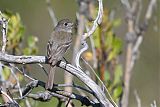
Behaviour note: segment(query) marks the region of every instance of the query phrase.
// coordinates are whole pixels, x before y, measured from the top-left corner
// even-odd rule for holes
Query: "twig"
[[[141,100],[136,90],[134,92],[135,98],[137,102],[137,107],[141,107]]]
[[[53,95],[49,93],[46,91],[44,92],[38,92],[35,94],[30,93],[25,97],[31,98],[35,100],[45,102],[45,101],[49,101],[52,97],[53,96],[57,98],[59,98],[59,97],[59,95],[55,94],[53,94]],[[60,98],[64,98],[62,97],[60,97]]]
[[[136,20],[135,23],[136,26],[138,26],[140,19],[141,14],[143,6],[142,4],[142,0],[137,0],[139,4],[139,7]],[[137,28],[136,27],[136,29],[137,29]]]
[[[113,107],[113,106],[106,97],[104,93],[98,85],[89,77],[84,73],[85,72],[77,68],[70,64],[66,64],[66,63],[61,61],[56,65],[59,67],[66,70],[68,72],[75,76],[79,79],[90,89],[94,92],[94,96],[97,98],[100,103],[102,107]],[[17,63],[21,64],[26,63],[24,64],[39,63],[46,63],[46,64],[48,63],[45,56],[15,56],[6,54],[2,54],[0,51],[0,61],[3,61],[13,63]]]
[[[47,91],[43,92],[39,92],[35,94],[28,94],[27,97],[30,98],[31,98],[35,100],[42,101],[47,101],[51,99],[53,97],[55,97],[61,99],[67,100],[68,98],[71,99],[75,99],[79,101],[84,105],[88,106],[97,104],[91,101],[86,97],[84,97],[80,95],[73,93],[68,92],[61,90],[56,90],[53,92],[49,92]]]
[[[91,106],[89,105],[94,105],[95,103],[91,101],[86,97],[73,93],[68,92],[61,90],[56,90],[55,93],[62,95],[69,98],[70,99],[74,99],[78,100],[83,104],[81,105]]]
[[[43,82],[36,80],[29,82],[23,90],[22,94],[23,98],[29,94],[33,89],[34,88],[38,86],[39,85],[41,85],[43,88],[45,85]]]
[[[58,98],[60,99],[67,100],[67,98],[71,99],[75,99],[78,100],[84,105],[88,106],[96,104],[97,103],[95,103],[91,101],[86,97],[73,93],[61,90],[54,87],[54,88],[48,91],[43,92],[39,92],[36,94],[32,94],[30,93],[35,87],[40,86],[44,88],[45,88],[45,83],[41,81],[35,80],[36,81],[32,81],[28,84],[26,86],[23,92],[24,97],[23,95],[24,99],[26,97],[24,96],[35,99],[36,100],[43,101],[47,101],[51,99],[52,96],[53,98],[53,96]]]
[[[6,92],[2,91],[2,87],[0,90],[0,94],[4,95],[8,100],[8,102],[7,102],[2,106],[5,107],[20,107],[20,105],[13,99],[9,96]]]
[[[33,81],[34,80],[36,79],[34,79],[26,74],[25,75],[24,71],[21,71],[17,66],[13,66],[11,63],[10,66],[18,70],[23,76],[28,78],[29,79]]]
[[[30,103],[27,97],[25,101],[27,107],[31,107]]]
[[[83,70],[82,72],[82,70],[75,67],[69,64],[65,65],[67,64],[61,61],[58,65],[60,67],[63,69],[64,69],[81,80],[83,83],[87,85],[87,87],[88,87],[93,91],[96,98],[101,102],[102,106],[106,106],[110,107],[110,106],[112,107],[113,106],[106,97],[105,95],[99,86],[91,79],[89,79],[91,78],[87,76],[84,72]]]
[[[103,88],[105,89],[107,97],[109,100],[114,106],[115,107],[119,107],[117,105],[112,98],[108,90],[103,82],[96,73],[89,63],[87,61],[86,62],[84,58],[82,58],[85,63],[86,64],[87,64],[96,77],[100,82]]]
[[[40,63],[47,63],[47,58],[44,56],[18,56],[10,55],[0,52],[0,61],[8,62],[9,63],[25,64]]]
[[[92,28],[88,31],[90,32],[88,32],[83,35],[82,36],[82,42],[84,40],[93,34],[98,26],[102,21],[103,11],[103,5],[102,0],[98,0],[99,4],[99,7],[98,14],[95,20],[94,20]]]
[[[72,87],[80,89],[87,92],[91,94],[93,94],[93,92],[87,89],[77,85],[73,83],[74,84],[54,84],[55,87]]]
[[[145,17],[146,20],[149,20],[151,18],[153,11],[154,8],[156,4],[157,0],[151,0],[148,7]]]
[[[4,75],[3,77],[3,71],[2,73],[3,67],[3,65],[0,61],[0,81],[4,81],[5,79]]]
[[[84,31],[84,18],[81,14],[79,17],[77,15],[78,23],[79,23],[78,26],[78,30],[77,35],[73,49],[74,49],[73,52],[72,58],[72,62],[73,66],[74,66],[76,62],[75,63],[76,60],[75,59],[80,47],[81,43],[80,39],[81,41],[81,37]],[[73,76],[67,72],[65,72],[64,75],[65,84],[71,84],[73,79]],[[72,87],[65,87],[65,91],[72,92]],[[71,102],[69,105],[71,106]]]
[[[6,97],[7,97],[10,102],[14,102],[12,98],[8,95],[6,95],[8,94],[3,91],[2,92],[2,88],[0,88],[0,94],[2,94]]]
[[[45,69],[42,64],[38,63],[38,65],[42,68],[46,75],[48,75],[47,71]]]
[[[86,51],[88,48],[88,43],[87,45],[86,41],[82,41],[82,43],[81,43],[83,47],[83,49],[82,47],[78,53],[77,53],[75,61],[77,61],[75,63],[77,68],[78,68],[82,69],[79,63],[80,59],[82,53]]]
[[[0,20],[2,24],[2,35],[3,39],[1,40],[3,41],[2,44],[3,42],[2,47],[2,52],[5,53],[5,51],[7,43],[7,32],[8,20],[6,19],[5,18],[1,12],[0,10],[0,15],[1,19]]]
[[[57,19],[55,15],[54,11],[51,6],[51,1],[50,0],[46,0],[47,6],[48,11],[53,23],[54,27],[57,25]]]
[[[71,100],[69,97],[69,100],[67,102],[66,107],[68,107],[69,104]]]
[[[93,40],[93,36],[88,37],[90,38],[91,47],[93,56],[93,68],[97,68],[97,61],[96,54],[95,45]],[[89,29],[87,25],[86,26],[87,33],[89,30]]]
[[[151,107],[157,107],[157,106],[155,99],[151,105]]]
[[[127,10],[128,20],[127,19],[128,27],[128,33],[126,35],[130,38],[127,45],[126,62],[125,68],[124,81],[124,87],[122,99],[121,104],[122,102],[122,107],[128,107],[129,94],[130,86],[130,81],[133,67],[134,67],[135,62],[137,58],[137,55],[139,51],[139,48],[143,40],[143,35],[146,30],[148,26],[149,19],[151,18],[153,11],[153,9],[156,4],[156,0],[151,0],[149,4],[148,5],[148,9],[147,9],[144,21],[140,27],[137,27],[137,22],[135,22],[136,20],[134,20],[134,15],[135,11],[139,11],[135,9],[137,5],[136,4],[132,6],[135,6],[133,7],[129,8],[133,10]],[[140,14],[139,12],[137,17],[139,18],[140,17],[139,14]],[[141,5],[142,4],[138,5],[141,6]],[[140,7],[139,9],[141,9]],[[136,19],[138,20],[140,19]]]
[[[121,0],[121,2],[124,6],[126,9],[126,10],[130,10],[131,8],[131,6],[128,0]]]
[[[129,69],[132,69],[134,65],[136,58],[137,53],[139,50],[139,48],[143,40],[143,36],[142,36],[146,29],[147,29],[148,25],[149,18],[150,20],[153,12],[153,8],[154,8],[156,4],[156,0],[151,0],[148,6],[148,8],[145,16],[144,23],[141,25],[143,25],[142,28],[141,27],[138,33],[140,35],[136,36],[138,37],[136,42],[133,47],[132,57],[133,55],[131,62],[131,68]]]
[[[13,69],[15,68],[12,68],[14,67],[10,68],[10,70],[12,74],[16,80],[16,81],[18,88],[20,96],[21,98],[22,96],[22,90],[21,89],[19,80],[16,75]],[[14,66],[13,64],[12,66]],[[11,65],[11,64],[10,63],[10,65]]]

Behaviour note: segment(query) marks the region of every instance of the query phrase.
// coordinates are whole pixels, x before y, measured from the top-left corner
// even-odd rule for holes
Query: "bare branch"
[[[73,87],[77,89],[80,89],[87,92],[91,94],[93,94],[93,92],[83,87],[77,85],[73,83],[74,84],[54,84],[55,87]]]
[[[0,52],[0,61],[2,61],[10,63],[25,64],[40,63],[47,63],[47,58],[44,56],[18,56],[10,55]]]
[[[5,51],[7,43],[7,32],[8,20],[6,19],[5,18],[1,12],[0,10],[0,17],[1,17],[0,21],[2,25],[2,34],[3,40],[2,38],[3,42],[2,47],[2,52],[5,53]]]
[[[50,0],[46,0],[47,6],[48,11],[53,23],[54,27],[57,25],[57,19],[55,15],[54,11],[51,6],[51,1]]]
[[[141,100],[136,90],[134,92],[135,98],[137,102],[137,107],[141,107]]]
[[[128,105],[129,94],[130,86],[130,82],[133,66],[134,68],[135,62],[136,60],[139,52],[139,48],[143,40],[143,35],[146,30],[148,26],[149,20],[151,18],[153,11],[154,7],[156,4],[156,0],[151,0],[149,4],[148,3],[148,8],[146,12],[146,13],[143,24],[142,22],[141,25],[142,26],[137,26],[137,24],[139,20],[140,15],[142,6],[141,5],[141,1],[140,0],[136,2],[139,3],[139,9],[141,10],[136,10],[137,5],[135,1],[131,8],[133,10],[127,10],[128,20],[127,18],[128,27],[128,31],[125,36],[129,38],[127,42],[126,61],[125,69],[124,80],[124,87],[122,101],[122,107],[127,107]],[[137,17],[134,18],[134,15],[135,11],[139,11]],[[134,19],[136,18],[137,20]]]
[[[70,99],[74,99],[79,100],[82,104],[83,105],[84,105],[88,106],[98,104],[88,99],[90,98],[83,96],[73,93],[65,91],[59,89],[54,87],[53,89],[43,92],[39,92],[35,94],[32,94],[30,93],[33,89],[34,88],[38,86],[40,86],[44,88],[45,88],[45,83],[41,81],[35,80],[36,81],[32,81],[28,84],[26,86],[23,92],[24,98],[27,97],[35,99],[33,100],[44,101],[48,101],[53,97],[55,97],[59,99],[63,99],[65,102],[68,98]]]
[[[151,107],[157,107],[157,106],[155,99],[151,105]]]
[[[8,95],[7,94],[6,92],[2,91],[2,88],[0,88],[0,94],[3,94],[7,99],[8,97],[9,102],[14,102],[12,98]]]
[[[0,90],[0,94],[4,95],[8,100],[8,102],[7,102],[2,106],[7,107],[20,107],[18,103],[9,96],[6,92],[2,91],[2,87]]]
[[[16,81],[18,88],[20,96],[21,98],[22,96],[22,90],[21,89],[19,80],[15,73],[14,67],[11,67],[10,70],[12,74],[16,80]],[[15,65],[11,64],[9,64],[13,66]]]
[[[98,26],[102,21],[103,11],[103,5],[102,0],[98,0],[99,4],[99,7],[98,14],[95,20],[94,20],[92,28],[88,31],[90,32],[88,32],[83,35],[82,36],[82,41],[86,39],[87,38],[92,35]]]
[[[81,43],[83,47],[83,49],[82,47],[78,53],[77,53],[75,61],[76,61],[75,64],[76,62],[76,67],[82,69],[79,63],[80,59],[82,53],[86,51],[88,48],[88,43],[87,45],[86,41],[82,41],[82,43]]]
[[[157,0],[151,0],[149,4],[148,9],[145,16],[146,20],[149,20],[151,18],[153,11],[154,8],[156,4]]]
[[[127,10],[130,10],[131,8],[130,4],[128,0],[121,0],[121,2]]]
[[[99,77],[94,70],[87,61],[86,62],[84,58],[82,58],[85,63],[86,64],[87,64],[93,73],[100,82],[105,91],[103,92],[106,92],[107,97],[114,107],[119,107],[117,105],[112,98],[108,90],[103,82]]]
[[[96,98],[101,102],[102,106],[107,107],[111,107],[113,106],[106,97],[105,95],[99,86],[89,77],[83,72],[85,71],[82,71],[82,70],[75,67],[70,64],[67,64],[61,61],[58,65],[60,68],[64,69],[70,73],[78,78],[93,91]]]
[[[56,65],[59,67],[66,70],[67,71],[78,78],[79,79],[90,89],[94,92],[94,96],[98,99],[102,106],[103,107],[113,107],[113,106],[106,97],[104,93],[98,85],[89,77],[84,73],[85,72],[75,67],[70,64],[66,64],[66,63],[61,61]],[[16,56],[4,54],[3,55],[0,51],[0,61],[3,61],[13,63],[25,64],[38,63],[42,63],[47,64],[46,57],[44,56]]]
[[[153,8],[154,8],[156,4],[156,0],[151,0],[148,6],[148,7],[145,17],[144,21],[141,27],[140,29],[139,27],[139,31],[137,35],[137,39],[136,42],[133,47],[132,53],[132,57],[130,69],[132,69],[134,65],[135,61],[137,58],[137,54],[139,50],[139,48],[143,40],[143,34],[147,28],[148,26],[148,22],[151,17],[153,12]]]
[[[88,37],[90,38],[91,47],[93,55],[93,68],[97,68],[97,62],[96,53],[94,41],[92,36]],[[88,33],[89,29],[89,28],[86,24],[86,29]]]

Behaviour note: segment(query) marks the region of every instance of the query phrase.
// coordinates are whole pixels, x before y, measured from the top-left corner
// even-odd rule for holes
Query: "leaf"
[[[112,23],[113,27],[117,27],[121,25],[121,19],[119,18],[117,19],[115,19]]]
[[[93,38],[94,42],[96,48],[100,48],[100,38],[99,31],[100,33],[100,29],[99,26],[93,34]]]
[[[15,13],[9,12],[8,11],[4,13],[8,20],[9,20],[8,24],[8,28],[7,39],[8,40],[7,43],[7,50],[15,50],[19,51],[19,49],[17,49],[19,46],[22,39],[24,35],[24,27],[21,20],[20,15],[17,13],[13,14]]]
[[[34,47],[36,44],[37,41],[38,43],[38,38],[34,36],[29,36],[27,41],[28,43],[29,48],[30,47]]]
[[[123,73],[122,70],[122,66],[121,65],[117,65],[115,69],[114,75],[114,79],[113,84],[114,86],[122,82],[122,77]]]
[[[122,93],[123,89],[121,85],[120,85],[113,90],[113,95],[114,99],[120,98],[119,97]]]
[[[106,34],[106,40],[105,45],[107,49],[110,48],[108,49],[112,48],[113,40],[114,39],[113,36],[113,32],[111,31],[107,31]]]
[[[3,72],[4,73],[2,73],[4,78],[6,79],[4,80],[8,79],[9,75],[10,77],[10,69],[6,67],[4,67]]]
[[[118,54],[119,56],[120,51],[121,53],[122,47],[122,43],[121,39],[120,39],[116,37],[114,37],[112,44],[112,49],[108,56],[108,57],[107,61],[111,61],[112,59],[117,57]]]
[[[109,71],[106,70],[104,75],[105,77],[105,81],[109,81],[110,79],[110,75]]]
[[[23,49],[23,54],[28,55],[36,54],[38,51],[38,47],[37,49],[36,43],[38,42],[38,38],[34,36],[29,36],[27,39],[27,47]]]

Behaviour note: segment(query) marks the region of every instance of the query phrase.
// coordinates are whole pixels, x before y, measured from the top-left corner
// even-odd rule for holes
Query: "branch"
[[[106,97],[104,93],[98,85],[89,77],[83,72],[85,71],[82,71],[82,70],[75,67],[70,64],[66,64],[66,63],[61,61],[58,65],[60,68],[64,69],[70,73],[75,76],[79,79],[90,89],[94,92],[94,96],[98,99],[102,106],[103,107],[113,107],[113,106]]]
[[[0,61],[2,61],[10,63],[25,64],[40,63],[47,63],[47,58],[44,56],[18,56],[10,55],[0,52]]]
[[[134,67],[136,59],[137,59],[137,55],[139,52],[139,48],[143,40],[143,35],[147,28],[148,27],[149,19],[151,19],[152,13],[153,13],[153,9],[156,4],[156,0],[151,0],[149,4],[148,3],[148,8],[146,12],[146,13],[143,24],[142,22],[141,25],[142,26],[137,26],[137,23],[141,23],[137,21],[139,21],[139,19],[141,12],[142,5],[140,0],[138,1],[134,0],[133,3],[132,7],[128,8],[127,13],[128,17],[127,21],[128,25],[128,32],[126,33],[127,41],[128,39],[127,43],[126,58],[125,72],[124,77],[124,87],[122,99],[121,104],[122,102],[122,107],[128,107],[129,94],[130,88],[130,81],[133,67]],[[133,15],[137,12],[135,11],[139,11],[137,17],[136,17]],[[137,9],[137,3],[139,3],[139,10],[135,10]],[[125,7],[126,7],[125,3],[123,3]],[[135,18],[138,18],[136,21]]]
[[[151,105],[151,107],[157,107],[157,106],[155,99]]]
[[[93,94],[93,92],[85,88],[80,86],[73,83],[74,84],[54,84],[54,87],[74,87],[76,89],[80,89],[87,92],[91,94]]]
[[[102,107],[113,107],[113,106],[106,97],[104,93],[98,85],[89,77],[84,73],[85,72],[75,67],[70,64],[66,64],[65,62],[61,61],[56,65],[59,67],[66,70],[68,72],[75,76],[83,82],[88,88],[92,90],[94,94],[93,94],[98,100],[101,104]],[[36,63],[40,63],[47,64],[47,61],[45,56],[16,56],[5,54],[0,52],[0,61],[4,61],[10,63],[27,64]]]
[[[90,30],[86,33],[83,35],[82,36],[82,42],[84,40],[93,34],[98,26],[102,21],[103,11],[103,5],[102,0],[98,0],[99,4],[99,8],[97,17],[96,18],[93,23],[93,25],[91,29],[92,30]]]
[[[137,107],[141,107],[141,100],[137,92],[137,90],[134,90],[134,95],[137,103]]]
[[[69,98],[70,99],[74,99],[79,100],[82,104],[83,105],[90,106],[90,105],[94,106],[100,103],[95,103],[92,101],[88,99],[90,98],[83,96],[73,93],[65,91],[59,89],[54,87],[54,88],[48,91],[43,92],[39,92],[35,94],[32,94],[30,93],[35,87],[40,86],[44,88],[45,88],[45,83],[41,81],[37,80],[34,81],[31,81],[31,82],[27,84],[23,91],[23,98],[25,98],[25,96],[31,98],[35,99],[33,100],[44,101],[48,101],[53,97],[55,97],[59,99],[63,99],[63,101],[65,101]]]
[[[47,6],[48,11],[53,23],[54,27],[57,25],[57,19],[55,15],[54,11],[51,6],[51,1],[50,0],[46,0]]]
[[[87,50],[88,48],[88,43],[87,45],[86,41],[82,41],[81,45],[83,46],[77,54],[75,60],[76,62],[75,63],[77,68],[78,68],[82,69],[79,62],[80,60],[81,54]]]
[[[3,39],[2,44],[3,42],[2,47],[2,52],[5,53],[6,46],[7,44],[6,45],[7,41],[7,28],[8,22],[6,18],[5,20],[5,18],[1,12],[0,10],[0,17],[1,15],[0,23],[1,21],[0,26],[2,23],[2,37],[3,37],[2,41]]]
[[[8,102],[7,102],[3,105],[2,106],[7,107],[20,107],[18,103],[9,96],[6,92],[2,91],[2,88],[0,88],[0,94],[5,96],[8,100]],[[1,107],[1,104],[0,105]]]

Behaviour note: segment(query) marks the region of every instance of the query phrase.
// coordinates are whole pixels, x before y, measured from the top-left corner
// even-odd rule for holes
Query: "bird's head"
[[[68,19],[63,19],[59,21],[55,28],[57,31],[62,31],[72,33],[72,28],[74,27],[74,23],[72,22]]]

